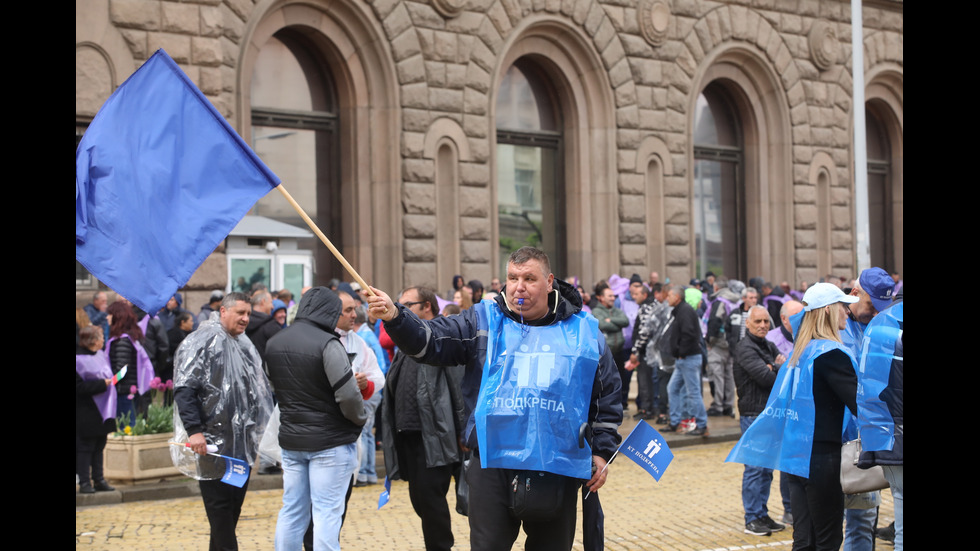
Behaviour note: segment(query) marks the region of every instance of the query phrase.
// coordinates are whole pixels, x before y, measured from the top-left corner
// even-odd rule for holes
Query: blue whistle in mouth
[[[519,307],[519,312],[521,320],[521,332],[522,338],[527,337],[529,331],[529,327],[523,323],[525,323],[523,312],[524,298],[517,298],[517,303]]]

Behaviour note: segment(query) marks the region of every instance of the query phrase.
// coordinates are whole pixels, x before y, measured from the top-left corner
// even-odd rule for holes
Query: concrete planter
[[[121,436],[109,435],[104,454],[105,459],[104,472],[105,478],[130,483],[135,483],[172,477],[183,476],[172,464],[169,442],[173,434],[155,434],[139,436]]]

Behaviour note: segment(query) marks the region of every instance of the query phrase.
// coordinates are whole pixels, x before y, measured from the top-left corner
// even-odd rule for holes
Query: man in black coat
[[[673,287],[668,291],[667,302],[673,309],[671,314],[673,319],[670,334],[670,350],[675,359],[675,369],[668,384],[670,424],[665,430],[701,436],[708,436],[706,409],[704,405],[700,372],[702,362],[700,322],[694,309],[684,301],[684,289],[680,287]]]
[[[457,315],[422,321],[409,303],[394,304],[389,296],[376,288],[368,299],[372,314],[385,322],[386,331],[404,353],[430,365],[466,365],[461,388],[470,417],[465,430],[466,445],[475,452],[465,476],[470,488],[469,501],[470,545],[474,551],[511,548],[523,527],[527,549],[572,549],[575,537],[577,493],[583,486],[594,493],[604,485],[609,471],[603,469],[620,443],[618,428],[622,421],[621,384],[615,364],[593,318],[581,312],[581,297],[572,286],[554,277],[547,255],[539,249],[524,246],[508,258],[506,290],[492,301],[483,301]],[[538,494],[553,508],[529,516],[510,506],[514,477],[528,470],[555,476],[536,474],[553,491],[527,494],[525,503],[536,506]],[[583,509],[583,539],[588,543],[601,526],[599,509]],[[507,384],[485,383],[484,367],[488,362],[513,375]],[[520,373],[531,374],[531,365],[514,367],[519,356],[529,357],[536,353],[536,377],[524,379]],[[541,448],[554,451],[546,461],[541,454],[510,454],[503,450]],[[587,447],[580,447],[577,432],[583,422],[592,428]],[[508,422],[517,422],[521,430],[493,430]],[[586,374],[581,377],[557,377],[559,373]],[[584,505],[595,507],[598,496],[593,496]],[[529,400],[543,398],[536,409]],[[557,347],[571,352],[559,356]],[[524,489],[532,484],[528,476]]]
[[[766,339],[771,324],[767,309],[759,304],[749,308],[746,335],[735,348],[733,372],[737,391],[741,431],[745,432],[752,423],[765,409],[770,392],[776,379],[778,367],[787,359],[779,352],[775,344]],[[767,506],[774,471],[767,468],[745,465],[742,484],[742,497],[745,516],[745,533],[757,535],[770,535],[772,531],[783,530],[786,526],[769,518]]]
[[[454,543],[450,510],[446,496],[462,455],[458,446],[465,424],[464,405],[460,387],[463,374],[462,365],[444,368],[423,363],[399,350],[388,373],[382,410],[384,418],[383,435],[385,466],[390,480],[408,480],[410,501],[421,522],[426,551],[450,550]],[[439,317],[437,299],[433,290],[423,287],[411,287],[402,292],[398,302],[422,320],[432,320]]]
[[[273,305],[271,294],[264,289],[255,293],[251,300],[252,310],[246,334],[255,346],[264,362],[266,358],[266,343],[282,329],[271,314]]]

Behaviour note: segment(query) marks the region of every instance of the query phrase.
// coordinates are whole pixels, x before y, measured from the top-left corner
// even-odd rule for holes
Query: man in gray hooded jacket
[[[710,381],[713,400],[707,411],[709,416],[725,415],[734,417],[735,393],[735,383],[733,377],[733,364],[732,355],[734,351],[730,346],[728,337],[725,333],[725,323],[733,310],[737,310],[741,292],[745,285],[736,279],[727,282],[723,279],[716,279],[714,285],[715,290],[708,300],[709,308],[706,317],[706,333],[705,337],[708,353],[707,358],[706,375]]]

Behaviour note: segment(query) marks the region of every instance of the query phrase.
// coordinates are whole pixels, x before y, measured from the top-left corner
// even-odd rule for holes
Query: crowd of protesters
[[[830,421],[823,421],[822,432],[833,432],[840,416],[857,414],[854,391],[858,380],[850,362],[859,358],[860,332],[895,297],[901,302],[903,283],[897,274],[873,268],[856,279],[828,276],[813,285],[773,283],[756,276],[745,282],[713,274],[685,282],[661,281],[658,272],[628,277],[615,274],[589,285],[572,276],[567,278],[581,311],[594,316],[618,370],[622,391],[619,399],[625,415],[658,425],[661,431],[709,437],[708,416],[739,417],[744,434],[763,411],[779,370],[803,353],[794,346],[793,317],[808,319],[806,339],[837,339],[852,356],[839,353],[817,362],[817,371],[839,373],[831,384],[836,400]],[[107,435],[146,412],[146,374],[165,382],[173,377],[175,352],[183,340],[218,310],[225,293],[215,290],[196,315],[186,309],[178,293],[158,312],[147,314],[120,296],[109,305],[106,292],[98,291],[87,306],[76,310],[76,468],[80,493],[114,490],[104,478],[101,458]],[[827,517],[843,513],[843,495],[829,483],[836,471],[824,472],[819,492],[804,478],[782,473],[779,486],[785,511],[780,523],[769,517],[766,505],[774,470],[747,465],[742,487],[747,533],[763,536],[793,526],[796,549],[821,548],[870,549],[875,533],[875,515],[847,513],[847,532]],[[246,334],[261,353],[269,339],[294,321],[298,304],[288,290],[274,292],[257,283],[251,291],[252,315]],[[368,292],[357,284],[332,280],[327,287],[356,300],[356,322],[350,326],[373,347],[380,371],[386,374],[398,350],[381,320],[371,315],[366,303]],[[432,315],[452,316],[466,311],[483,301],[494,301],[506,288],[495,276],[486,289],[481,281],[456,275],[449,290],[436,296]],[[361,438],[360,466],[351,482],[352,488],[378,483],[373,460],[375,449],[384,449],[385,411],[376,405]],[[841,316],[841,328],[834,332],[829,322],[802,315],[815,306]],[[902,547],[902,521],[898,526],[879,529],[880,537],[895,539],[897,549]],[[830,453],[829,466],[839,454],[832,442],[815,444],[814,453]],[[278,460],[262,456],[262,474],[280,472]],[[628,402],[633,376],[637,381],[635,401]],[[457,462],[449,470],[459,479],[461,466]],[[902,503],[899,477],[896,518]],[[883,464],[901,466],[900,449],[897,460]],[[704,381],[711,399],[703,400]]]

